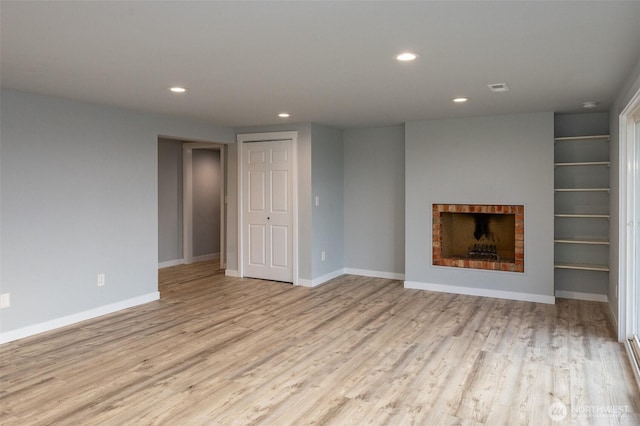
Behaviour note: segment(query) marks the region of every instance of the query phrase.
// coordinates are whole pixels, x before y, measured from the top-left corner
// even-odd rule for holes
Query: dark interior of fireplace
[[[442,257],[505,262],[515,262],[515,214],[469,213],[459,213],[443,212],[441,216],[442,230]]]

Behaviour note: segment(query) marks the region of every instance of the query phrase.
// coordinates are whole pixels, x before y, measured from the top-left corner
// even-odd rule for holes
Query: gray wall
[[[344,146],[344,235],[345,267],[350,268],[403,274],[405,265],[405,135],[404,126],[345,130],[343,134]]]
[[[161,138],[158,141],[158,263],[183,259],[182,194],[182,142]]]
[[[554,124],[552,112],[503,116],[438,120],[407,123],[405,128],[406,170],[406,281],[506,291],[549,296],[553,296],[553,150]],[[458,268],[435,267],[431,265],[432,218],[431,209],[433,203],[521,204],[525,204],[525,274],[508,273]]]
[[[220,213],[221,181],[222,175],[221,171],[220,150],[196,149],[192,151],[193,195],[193,257],[202,256],[220,253]]]
[[[619,228],[620,224],[619,220],[620,186],[619,181],[620,165],[619,138],[620,134],[619,123],[620,114],[628,104],[640,88],[640,58],[619,91],[613,106],[610,110],[610,160],[611,164],[610,169],[610,182],[611,186],[610,197],[610,244],[609,259],[610,271],[609,278],[608,297],[612,312],[616,318],[616,325],[618,322],[618,304],[619,302],[617,293],[619,278]]]
[[[604,135],[609,134],[609,114],[606,112],[596,112],[592,113],[557,114],[554,116],[554,137],[588,136],[593,135]]]
[[[314,124],[311,126],[312,140],[312,279],[317,278],[344,268],[343,215],[344,210],[343,199],[343,154],[342,131],[334,128]],[[315,205],[315,196],[319,196],[319,206]],[[322,261],[321,254],[324,250],[326,254],[325,261]]]
[[[1,185],[1,293],[11,293],[11,307],[0,311],[0,324],[5,332],[93,309],[157,291],[158,232],[157,162],[158,136],[227,143],[234,141],[234,131],[194,120],[149,114],[2,89],[0,96],[2,153],[0,161]],[[106,286],[97,288],[98,273],[106,273]]]

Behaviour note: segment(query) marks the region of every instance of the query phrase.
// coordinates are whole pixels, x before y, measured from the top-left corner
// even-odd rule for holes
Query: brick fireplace
[[[433,204],[432,253],[433,265],[453,267],[518,272],[524,272],[524,205],[437,204]]]

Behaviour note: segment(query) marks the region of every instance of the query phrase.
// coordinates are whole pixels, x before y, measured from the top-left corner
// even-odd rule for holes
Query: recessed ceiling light
[[[186,88],[182,87],[174,86],[176,87],[171,87],[169,90],[174,93],[184,93],[188,90]]]
[[[290,116],[290,114],[288,113],[280,113],[279,112],[278,117],[283,118],[289,118]]]
[[[598,104],[598,102],[592,101],[587,101],[582,103],[583,107],[583,108],[592,109],[590,108],[595,108]]]
[[[463,97],[457,97],[452,99],[452,102],[457,103],[464,103],[469,101],[469,98]]]
[[[395,59],[402,62],[408,62],[416,60],[419,56],[417,53],[411,52],[403,52],[395,56]]]

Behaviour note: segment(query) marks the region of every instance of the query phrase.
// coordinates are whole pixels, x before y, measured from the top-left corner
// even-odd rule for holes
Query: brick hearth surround
[[[442,266],[479,269],[503,271],[516,272],[524,272],[524,205],[488,205],[466,204],[433,204],[432,254],[433,260],[433,265]],[[502,214],[515,214],[515,262],[493,261],[476,260],[456,258],[446,258],[442,257],[441,248],[441,235],[442,229],[441,214],[446,212],[453,213],[479,213]]]

